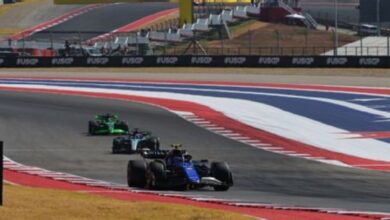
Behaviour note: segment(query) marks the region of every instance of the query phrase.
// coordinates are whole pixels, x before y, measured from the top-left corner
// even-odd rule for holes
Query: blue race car
[[[144,160],[131,160],[128,162],[127,173],[127,181],[129,187],[142,187],[150,189],[176,189],[180,190],[195,189],[209,186],[213,187],[215,191],[227,191],[233,184],[233,179],[232,174],[228,165],[226,162],[213,162],[209,165],[208,160],[193,161],[191,156],[184,150],[180,149],[181,145],[172,145],[173,149],[171,150],[146,151],[142,153]]]
[[[120,153],[134,153],[144,151],[146,150],[157,151],[159,150],[160,144],[159,138],[152,136],[151,132],[147,131],[141,131],[136,128],[130,133],[126,136],[118,137],[114,139],[113,138],[112,152],[113,154]]]

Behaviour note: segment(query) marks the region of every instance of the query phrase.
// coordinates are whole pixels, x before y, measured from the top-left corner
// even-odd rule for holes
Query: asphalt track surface
[[[67,21],[32,35],[29,39],[42,40],[52,38],[56,40],[69,40],[71,41],[80,39],[85,40],[113,31],[118,28],[131,23],[149,15],[168,9],[177,7],[177,4],[167,3],[132,3],[130,4],[111,4],[88,12],[79,16],[77,16]]]
[[[342,208],[350,210],[371,211],[390,211],[389,173],[361,170],[339,167],[262,151],[212,133],[188,122],[169,112],[152,106],[121,101],[57,95],[50,95],[23,93],[0,92],[0,137],[5,143],[5,154],[12,159],[25,164],[44,168],[122,184],[126,183],[126,166],[130,155],[111,155],[112,136],[87,136],[87,122],[94,114],[108,112],[116,113],[129,122],[130,126],[151,130],[160,137],[164,146],[173,143],[182,143],[195,159],[206,158],[213,161],[228,161],[235,177],[235,185],[227,192],[215,192],[211,190],[189,191],[184,193],[228,199],[265,203],[322,207]]]

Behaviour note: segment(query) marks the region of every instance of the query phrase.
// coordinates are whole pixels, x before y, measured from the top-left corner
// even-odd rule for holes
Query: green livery
[[[120,121],[117,115],[110,114],[106,113],[108,114],[97,115],[95,116],[95,120],[93,120],[89,121],[88,128],[88,133],[91,135],[116,135],[127,134],[129,130],[127,125],[124,121]]]

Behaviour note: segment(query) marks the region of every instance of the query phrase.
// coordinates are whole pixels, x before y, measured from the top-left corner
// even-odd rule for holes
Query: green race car
[[[102,135],[109,134],[107,135],[127,134],[129,130],[127,123],[124,122],[119,120],[118,116],[111,114],[107,113],[107,114],[100,115],[96,115],[94,120],[89,121],[88,128],[88,133],[91,135]]]

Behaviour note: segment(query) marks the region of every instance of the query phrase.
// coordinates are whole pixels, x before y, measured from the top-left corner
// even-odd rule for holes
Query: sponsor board
[[[225,57],[224,62],[224,64],[231,65],[238,65],[236,66],[242,65],[246,62],[247,58],[245,57]]]
[[[72,57],[66,57],[64,58],[52,58],[51,63],[54,66],[72,66],[72,65],[74,62],[74,58]]]
[[[156,62],[157,65],[174,65],[178,64],[179,58],[177,57],[157,57]]]
[[[121,64],[124,65],[142,65],[144,62],[144,58],[142,57],[123,57],[121,61]]]
[[[349,61],[348,58],[344,57],[330,57],[326,59],[326,65],[333,66],[345,66],[348,62]]]
[[[361,66],[379,66],[380,62],[381,64],[381,59],[377,57],[361,57],[363,58],[359,58],[359,63],[357,63]]]
[[[258,64],[263,65],[271,65],[275,66],[280,64],[281,60],[281,58],[279,57],[259,57],[258,60]]]
[[[291,63],[293,64],[291,65],[306,66],[311,66],[313,65],[315,61],[314,57],[293,57]]]
[[[146,67],[178,66],[220,67],[282,67],[339,67],[343,68],[352,67],[367,67],[390,68],[390,57],[362,57],[352,56],[344,57],[322,56],[305,57],[275,56],[186,56],[135,56],[133,57],[0,57],[0,66],[5,67],[83,67]]]
[[[198,57],[194,56],[196,57],[191,57],[191,64],[200,65],[208,65],[212,63],[213,62],[213,58],[211,57]]]
[[[110,60],[110,58],[106,57],[88,57],[86,61],[87,66],[88,65],[91,65],[104,66],[109,64]]]
[[[38,66],[39,62],[40,59],[38,58],[17,58],[16,62],[16,66]]]

